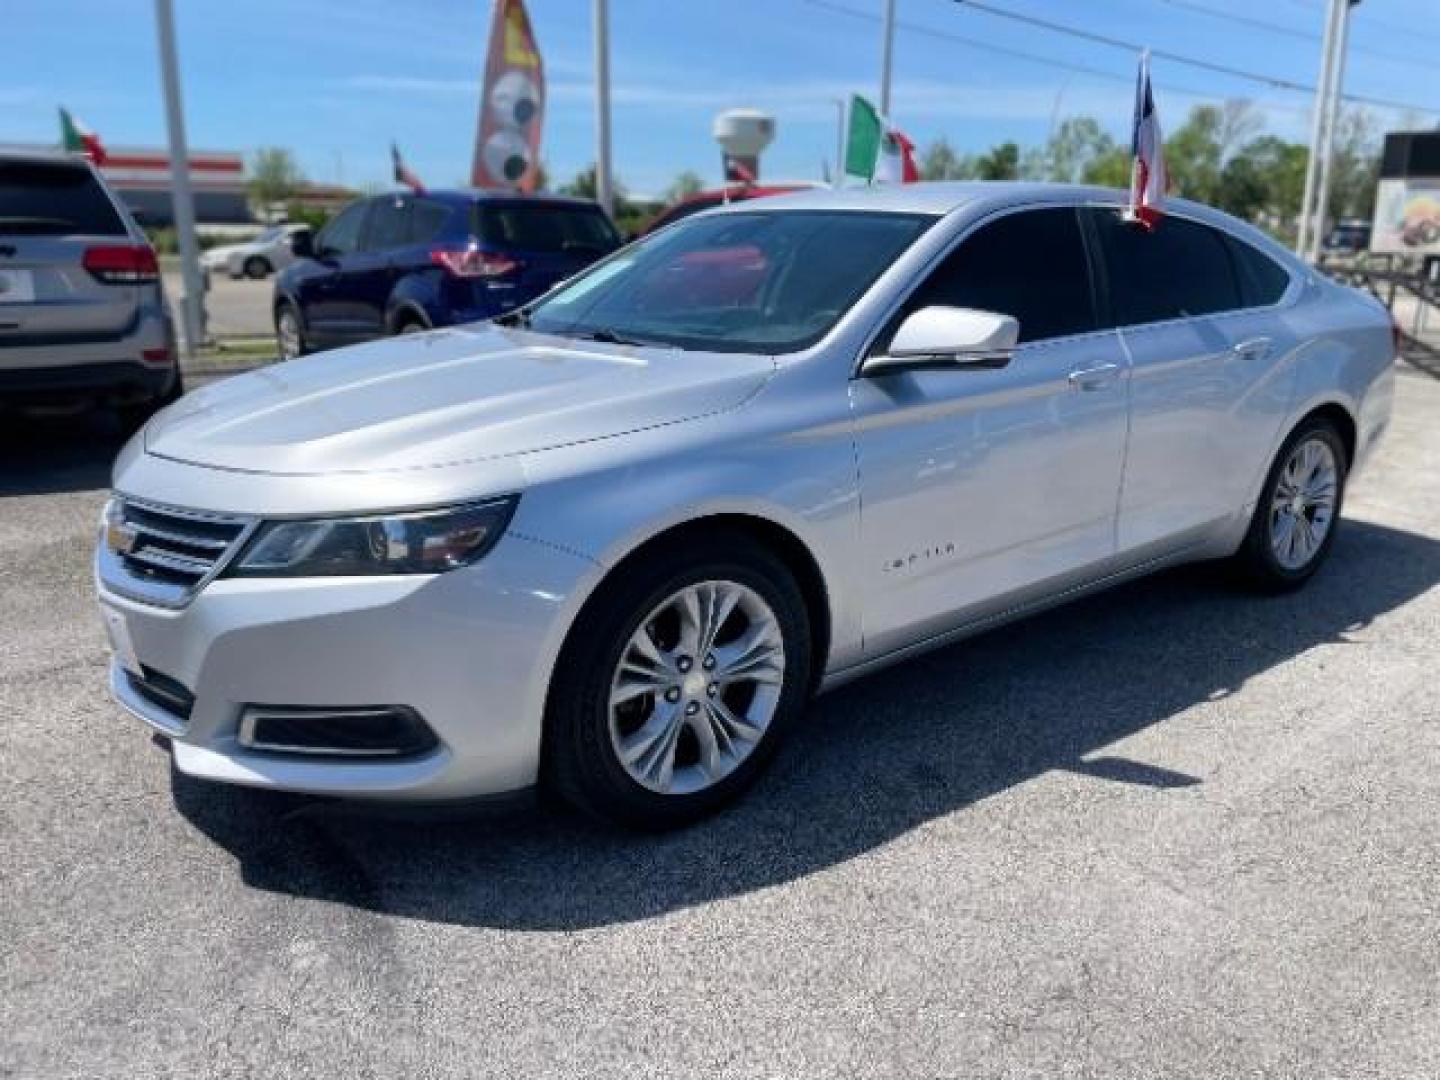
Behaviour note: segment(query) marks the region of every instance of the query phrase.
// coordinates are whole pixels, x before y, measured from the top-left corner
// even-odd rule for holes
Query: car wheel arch
[[[423,309],[419,305],[412,302],[405,302],[394,307],[386,319],[386,328],[388,334],[396,334],[409,322],[416,322],[424,329],[428,330],[433,328],[433,323]]]

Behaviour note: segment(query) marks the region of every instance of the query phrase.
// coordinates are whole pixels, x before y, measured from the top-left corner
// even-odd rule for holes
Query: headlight
[[[511,497],[445,509],[369,517],[265,522],[227,571],[228,576],[246,577],[355,576],[439,573],[473,563],[491,549],[506,529],[519,497]]]

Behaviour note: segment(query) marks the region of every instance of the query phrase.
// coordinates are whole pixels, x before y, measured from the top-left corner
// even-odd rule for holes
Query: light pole
[[[172,0],[156,0],[155,6],[169,142],[172,207],[177,234],[184,293],[182,300],[183,356],[192,358],[203,332],[203,285],[199,267],[194,214],[175,39]]]
[[[891,99],[891,80],[896,0],[884,0],[884,10],[882,32],[882,45],[879,108],[881,115],[889,122]]]
[[[596,124],[597,142],[596,165],[596,199],[607,214],[613,218],[613,199],[611,165],[610,92],[608,36],[608,0],[594,0],[593,9],[596,92]]]
[[[1320,165],[1320,150],[1323,140],[1330,84],[1334,60],[1334,42],[1338,34],[1338,24],[1345,0],[1329,0],[1323,36],[1321,63],[1312,110],[1311,136],[1306,173],[1298,224],[1297,240],[1295,250],[1297,255],[1304,258],[1308,250],[1312,211]]]
[[[1330,199],[1336,129],[1338,125],[1341,105],[1341,94],[1346,63],[1350,10],[1360,0],[1339,0],[1339,23],[1335,46],[1335,56],[1332,66],[1332,85],[1327,103],[1327,114],[1322,147],[1320,155],[1318,190],[1315,212],[1315,223],[1310,235],[1310,260],[1317,263],[1323,239]]]

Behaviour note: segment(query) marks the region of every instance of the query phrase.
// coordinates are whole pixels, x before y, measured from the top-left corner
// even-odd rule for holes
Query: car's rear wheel
[[[755,779],[803,708],[809,691],[811,635],[805,602],[792,574],[779,559],[740,535],[653,550],[624,565],[593,599],[574,628],[554,671],[547,719],[546,778],[571,804],[607,820],[642,829],[672,828],[692,822],[734,799]]]
[[[304,336],[298,313],[293,304],[287,302],[281,304],[276,311],[276,336],[278,353],[282,360],[296,359],[309,351]]]
[[[259,256],[251,256],[244,262],[244,272],[246,277],[257,280],[263,279],[268,276],[271,271],[270,263],[264,258]]]
[[[1342,507],[1348,465],[1344,441],[1333,422],[1319,415],[1302,423],[1286,440],[1269,472],[1244,543],[1236,557],[1239,568],[1253,584],[1271,591],[1285,591],[1300,586],[1318,570],[1332,547]]]

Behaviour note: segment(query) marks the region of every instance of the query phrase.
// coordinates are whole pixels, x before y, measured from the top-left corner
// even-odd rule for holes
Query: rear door
[[[352,300],[357,335],[367,337],[378,336],[386,332],[385,322],[390,294],[403,271],[401,255],[410,242],[413,197],[402,194],[384,196],[373,201],[359,249],[344,270],[344,288]]]
[[[1266,453],[1289,391],[1277,381],[1280,359],[1294,344],[1282,321],[1255,307],[1249,286],[1242,287],[1230,236],[1201,222],[1167,215],[1151,233],[1123,220],[1116,209],[1091,208],[1085,213],[1103,254],[1112,321],[1118,325],[1132,363],[1131,426],[1118,529],[1119,550],[1133,551],[1154,546],[1169,548],[1203,540],[1211,527],[1238,511],[1256,463]]]
[[[136,243],[120,213],[88,166],[80,162],[0,161],[0,365],[28,364],[42,352],[51,361],[64,358],[53,351],[66,345],[119,339],[133,328],[140,302],[140,286],[101,282],[83,266],[88,249]]]
[[[542,293],[621,246],[619,237],[610,221],[598,206],[532,200],[522,201],[483,200],[475,205],[475,233],[484,250],[513,258],[518,266],[502,280],[513,283],[515,303],[522,303]]]

